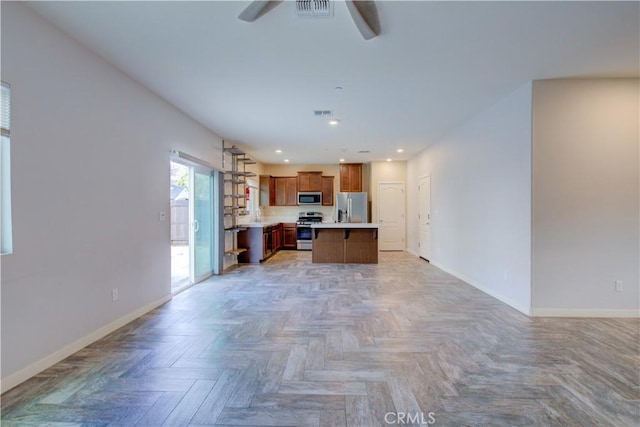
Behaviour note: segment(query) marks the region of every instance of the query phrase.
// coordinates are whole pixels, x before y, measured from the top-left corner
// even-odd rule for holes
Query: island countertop
[[[311,228],[328,229],[375,229],[379,228],[379,223],[317,223],[311,225]]]

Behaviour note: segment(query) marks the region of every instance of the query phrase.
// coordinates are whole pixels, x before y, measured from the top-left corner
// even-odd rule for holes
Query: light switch
[[[166,215],[164,211],[160,211],[158,214],[158,220],[160,221],[164,221],[166,217]]]

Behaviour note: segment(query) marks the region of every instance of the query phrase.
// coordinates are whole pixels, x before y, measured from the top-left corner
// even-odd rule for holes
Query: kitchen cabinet
[[[322,191],[322,172],[298,172],[298,192],[317,192]]]
[[[298,190],[297,187],[298,181],[297,177],[274,177],[273,179],[275,183],[275,206],[297,206],[297,194]]]
[[[278,250],[282,247],[282,226],[283,225],[279,224],[277,225],[272,227],[271,236],[271,248],[272,252],[276,252]]]
[[[261,259],[259,260],[263,260],[267,258],[271,255],[272,251],[271,244],[271,234],[269,230],[269,229],[264,228],[262,233],[263,241],[262,251],[263,255]]]
[[[378,263],[378,224],[323,224],[321,225],[313,225],[312,230],[313,241],[312,248],[312,263],[356,263],[360,264],[371,263]]]
[[[238,255],[238,263],[258,263],[265,260],[277,252],[283,245],[283,225],[278,223],[263,226],[265,227],[255,226],[249,226],[246,230],[238,235],[238,243],[245,247],[246,251]]]
[[[321,178],[322,206],[334,206],[334,176],[322,176]]]
[[[268,175],[261,175],[259,185],[260,194],[259,201],[260,206],[271,206],[275,205],[275,182],[274,178]]]
[[[297,232],[295,223],[283,223],[283,238],[282,247],[286,249],[297,249]]]
[[[340,192],[362,192],[362,163],[353,163],[351,164],[340,164]]]

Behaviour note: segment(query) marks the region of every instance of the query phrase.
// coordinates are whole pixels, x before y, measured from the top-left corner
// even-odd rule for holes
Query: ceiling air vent
[[[370,150],[359,150],[358,153],[361,154],[365,154],[370,153]]]
[[[333,0],[295,0],[295,10],[296,16],[301,17],[329,17],[333,16]]]
[[[314,116],[319,117],[331,117],[332,115],[332,111],[330,110],[314,110]]]

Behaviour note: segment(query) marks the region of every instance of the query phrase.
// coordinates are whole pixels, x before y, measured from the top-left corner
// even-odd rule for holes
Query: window
[[[10,113],[11,108],[10,85],[1,81],[0,118],[0,125],[1,129],[0,142],[0,252],[3,254],[13,253],[11,203],[11,172],[10,168],[11,164],[10,157],[10,124],[11,120]]]

